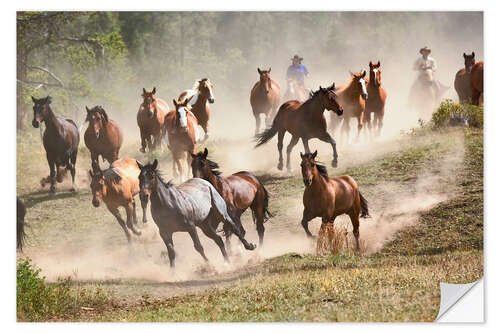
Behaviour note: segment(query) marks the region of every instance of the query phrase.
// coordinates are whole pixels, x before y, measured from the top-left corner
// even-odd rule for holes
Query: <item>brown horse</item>
[[[256,82],[251,91],[250,102],[255,120],[256,121],[255,136],[259,133],[261,125],[261,114],[265,114],[265,125],[270,126],[273,118],[275,115],[279,105],[280,97],[280,85],[270,78],[271,67],[267,70],[261,70],[257,68],[260,77],[260,81]]]
[[[115,160],[109,168],[103,171],[99,169],[94,171],[89,170],[89,174],[91,178],[91,188],[93,196],[92,203],[95,207],[99,207],[101,199],[105,203],[109,211],[113,214],[124,231],[128,241],[132,241],[129,229],[136,235],[141,235],[141,232],[136,229],[134,225],[137,225],[136,206],[134,197],[140,192],[138,175],[139,176],[140,170],[135,159],[129,158]],[[147,223],[146,213],[147,203],[141,201],[143,212],[143,223]],[[126,223],[122,218],[118,209],[120,206],[125,208],[127,218]]]
[[[331,125],[334,131],[337,127],[343,120],[342,131],[342,139],[345,134],[347,142],[349,142],[350,122],[351,118],[357,118],[358,126],[357,138],[359,139],[359,135],[363,126],[365,113],[365,104],[368,97],[366,77],[366,71],[355,73],[350,72],[351,76],[351,80],[348,85],[337,87],[336,92],[338,97],[338,101],[342,106],[344,110],[343,116],[339,118],[335,117],[331,117]]]
[[[217,163],[207,159],[208,151],[206,147],[204,151],[197,154],[192,154],[193,159],[191,164],[192,168],[193,177],[204,179],[211,183],[223,198],[228,206],[228,212],[232,219],[239,222],[241,216],[249,206],[252,211],[252,215],[259,237],[259,243],[262,247],[265,228],[263,223],[272,216],[268,210],[269,195],[263,184],[251,173],[244,171],[237,172],[227,177],[223,177],[218,169],[219,167]],[[232,232],[230,228],[225,226],[224,229],[226,236],[226,243],[229,243],[229,238]]]
[[[180,177],[181,183],[184,179],[184,170],[181,159],[183,159],[186,152],[187,170],[186,178],[189,178],[189,167],[191,163],[191,154],[195,154],[197,141],[196,134],[196,129],[198,125],[197,119],[191,111],[191,108],[189,104],[191,97],[180,102],[173,100],[175,110],[170,111],[165,117],[165,126],[164,131],[166,131],[168,135],[168,146],[172,153],[173,157],[173,173],[175,178]]]
[[[318,164],[315,160],[317,154],[317,150],[313,153],[300,154],[302,160],[301,164],[303,180],[305,185],[303,200],[304,209],[301,223],[308,237],[314,238],[308,228],[309,221],[317,217],[322,217],[322,224],[333,223],[336,217],[343,214],[349,215],[353,228],[353,232],[356,243],[356,251],[359,251],[359,217],[369,217],[368,204],[366,200],[361,194],[358,189],[358,185],[353,178],[347,175],[329,178],[325,166]]]
[[[368,97],[365,106],[365,118],[370,135],[372,138],[372,121],[371,116],[373,113],[373,128],[377,127],[376,131],[376,135],[379,136],[381,132],[385,110],[385,106],[387,94],[381,83],[381,77],[380,60],[377,64],[373,64],[370,60],[369,67],[370,67],[369,82],[367,88]]]
[[[480,104],[481,97],[484,98],[483,93],[483,71],[484,65],[483,61],[481,61],[472,66],[471,71],[470,83],[472,92],[472,104],[476,105]]]
[[[338,158],[335,141],[326,130],[326,120],[324,114],[324,110],[334,111],[340,116],[343,112],[341,105],[339,105],[335,91],[335,85],[334,82],[330,88],[323,88],[320,86],[318,90],[310,94],[310,98],[303,103],[295,100],[287,102],[281,105],[271,127],[257,136],[257,147],[269,141],[274,135],[278,134],[278,144],[279,158],[278,169],[283,170],[283,159],[282,152],[284,135],[287,131],[293,136],[287,148],[287,170],[291,172],[290,161],[290,155],[293,148],[301,137],[306,152],[310,151],[308,143],[308,139],[317,138],[332,145],[333,157],[332,166],[337,168]]]
[[[89,123],[89,125],[84,135],[84,141],[91,154],[92,170],[96,171],[99,167],[99,161],[98,159],[100,155],[111,164],[119,158],[119,151],[123,141],[123,134],[122,130],[114,120],[108,118],[106,111],[100,106],[96,106],[90,110],[86,105],[87,114],[86,119]]]
[[[32,121],[33,127],[38,128],[41,122],[45,123],[46,128],[43,134],[43,144],[46,151],[46,155],[50,170],[50,175],[41,181],[42,187],[50,181],[50,192],[55,193],[55,181],[61,183],[67,170],[71,171],[72,181],[72,186],[71,191],[75,191],[75,176],[76,170],[75,166],[77,157],[79,141],[80,138],[78,128],[74,121],[70,119],[65,119],[56,117],[50,107],[52,97],[48,96],[45,98],[37,99],[32,97],[34,104],[34,117]]]
[[[455,89],[458,95],[460,102],[465,102],[470,103],[472,96],[472,90],[470,80],[472,66],[475,64],[475,54],[473,51],[472,54],[468,55],[465,53],[463,53],[464,61],[464,68],[460,69],[456,74],[454,84]]]
[[[159,98],[155,98],[156,90],[155,86],[152,91],[148,93],[143,87],[143,94],[142,92],[143,101],[137,114],[137,122],[140,130],[141,140],[141,150],[144,154],[147,146],[149,150],[153,150],[157,148],[161,145],[162,131],[164,123],[165,114],[168,112],[169,108],[166,102]]]
[[[192,112],[196,117],[199,124],[203,129],[205,133],[204,137],[202,142],[207,140],[209,136],[209,129],[210,109],[207,103],[207,101],[211,104],[215,102],[213,91],[214,86],[208,78],[203,78],[203,79],[196,81],[194,86],[192,90],[183,91],[179,96],[177,101],[182,102],[189,97],[191,99],[190,104],[192,107]]]

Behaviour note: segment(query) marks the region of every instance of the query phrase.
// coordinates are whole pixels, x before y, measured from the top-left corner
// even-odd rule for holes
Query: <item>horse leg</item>
[[[189,179],[190,177],[190,171],[192,171],[191,165],[192,161],[192,157],[191,154],[196,154],[195,148],[191,148],[193,149],[188,150],[186,156],[187,170],[186,175],[186,179]]]
[[[256,122],[255,135],[256,137],[259,133],[261,125],[261,118],[260,113],[254,113],[255,120]]]
[[[55,193],[55,182],[56,170],[56,166],[55,162],[53,158],[47,154],[47,160],[49,165],[50,173],[49,177],[50,179],[50,191],[51,193]]]
[[[336,168],[338,165],[338,156],[336,148],[336,141],[332,137],[326,130],[322,135],[317,138],[321,140],[321,141],[326,142],[331,144],[333,153],[332,167]]]
[[[310,149],[308,144],[308,140],[310,140],[304,137],[300,138],[302,139],[302,141],[305,151],[305,153],[310,153]]]
[[[226,224],[223,225],[223,229],[226,241],[226,246],[229,253],[231,253],[231,245],[230,238],[232,234],[232,230],[229,225],[229,224],[224,223]]]
[[[259,237],[259,247],[262,247],[263,243],[265,229],[264,224],[264,217],[265,213],[264,210],[263,203],[259,200],[258,204],[253,207],[251,207],[252,211],[252,216],[256,225],[256,229]]]
[[[176,163],[178,171],[180,182],[183,182],[184,180],[184,169],[182,163],[182,156],[178,156],[176,159]]]
[[[353,234],[355,238],[356,247],[356,251],[358,254],[360,250],[359,241],[359,212],[358,212],[353,209],[349,214],[353,227]]]
[[[357,129],[358,129],[357,133],[356,142],[359,142],[360,136],[361,131],[363,126],[363,113],[362,113],[358,116],[357,117],[358,124]]]
[[[201,228],[201,229],[205,235],[213,240],[219,247],[222,253],[225,262],[229,262],[228,257],[223,240],[222,239],[215,231],[211,226],[210,223],[205,225]]]
[[[169,259],[171,269],[175,267],[175,252],[173,244],[172,233],[168,233],[160,229],[160,235],[165,244],[167,248]]]
[[[133,223],[135,212],[135,204],[133,200],[132,200],[125,206],[126,214],[127,218],[126,225],[133,233],[139,236],[140,234],[141,236],[141,232],[136,229]]]
[[[191,237],[192,238],[195,249],[197,250],[206,262],[208,262],[208,259],[205,255],[204,251],[203,246],[202,246],[197,233],[196,227],[193,225],[188,232]]]
[[[476,89],[472,89],[472,104],[478,106],[479,104],[480,95],[481,95],[480,91]]]
[[[142,221],[144,224],[147,223],[147,201],[145,201],[139,200],[141,201],[141,205],[143,213],[143,216]]]
[[[76,151],[71,155],[70,160],[70,170],[72,178],[72,186],[71,190],[72,192],[76,191],[75,181],[76,171],[76,167],[77,151]]]
[[[381,135],[381,131],[383,126],[383,113],[378,113],[377,116],[377,128],[376,135],[377,137]]]
[[[127,240],[130,244],[131,240],[131,236],[127,228],[124,220],[123,220],[117,207],[112,207],[108,206],[108,208],[112,214],[113,214],[124,231],[127,238]]]
[[[209,126],[209,121],[208,119],[202,124],[201,125],[205,133],[202,142],[205,142],[209,137],[208,124]]]
[[[285,133],[285,131],[283,130],[279,130],[278,135],[278,144],[277,144],[279,155],[279,162],[277,168],[280,170],[284,169],[283,168],[283,157],[282,153],[283,145],[283,140]]]
[[[308,237],[313,239],[316,237],[312,235],[308,227],[308,222],[314,218],[310,212],[305,209],[304,209],[301,223]]]
[[[147,138],[144,130],[141,126],[140,128],[141,144],[140,152],[145,153],[147,144]]]
[[[148,150],[149,151],[155,150],[154,149],[152,135],[148,135],[146,138]]]
[[[296,145],[299,139],[299,137],[297,137],[293,136],[288,146],[287,147],[287,171],[289,172],[293,171],[291,170],[290,161],[290,156],[294,146]]]
[[[349,144],[350,130],[350,118],[348,117],[344,117],[342,125],[342,131],[341,129],[342,135],[342,139],[343,143],[348,145]]]

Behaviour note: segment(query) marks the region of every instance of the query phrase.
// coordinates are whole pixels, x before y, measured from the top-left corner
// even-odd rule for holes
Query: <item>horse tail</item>
[[[360,217],[363,218],[367,218],[371,216],[369,214],[368,203],[367,201],[363,196],[359,191],[361,209],[361,213]]]
[[[273,214],[268,210],[269,200],[269,194],[266,188],[261,183],[261,187],[264,195],[263,207],[264,213],[264,221],[266,221],[273,217]]]
[[[278,130],[278,121],[280,117],[280,113],[284,108],[286,104],[285,102],[279,109],[273,121],[272,126],[261,133],[256,135],[256,139],[257,143],[254,148],[256,148],[266,143],[273,137],[277,134]]]

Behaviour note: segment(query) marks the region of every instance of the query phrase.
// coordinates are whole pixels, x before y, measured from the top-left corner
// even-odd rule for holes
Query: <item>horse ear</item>
[[[159,160],[155,159],[152,165],[153,170],[156,170],[158,165],[158,161]]]
[[[261,74],[261,72],[260,68],[257,68],[259,74]]]
[[[205,148],[203,154],[203,158],[205,158],[205,160],[208,155],[208,150],[209,149]]]
[[[269,74],[271,71],[271,67],[269,67],[268,72]]]
[[[472,52],[472,57],[475,58],[475,54],[476,53]]]
[[[85,107],[87,112],[90,112],[90,110],[86,105]]]
[[[369,63],[369,67],[372,68],[373,66],[372,62],[370,61]]]
[[[143,169],[143,165],[138,161],[136,160],[137,165],[141,171]]]
[[[366,75],[366,70],[364,70],[362,76],[363,77],[367,76]]]
[[[143,96],[146,95],[146,91],[144,87],[143,90],[143,95],[142,93]]]
[[[173,98],[173,103],[176,110],[178,106],[178,105],[177,101],[174,99]]]
[[[466,53],[464,51],[463,56],[465,60],[466,57]]]
[[[354,76],[354,74],[350,69],[349,71],[350,75],[353,76]]]
[[[379,68],[380,64],[380,61],[378,61],[377,65]]]
[[[301,160],[304,156],[304,153],[303,155],[301,151],[300,154]]]
[[[317,154],[317,149],[312,155],[311,157],[314,159],[316,158]]]
[[[191,157],[194,159],[197,155],[190,152]]]
[[[186,105],[188,105],[190,101],[191,101],[194,96],[194,95],[190,96],[189,98],[185,99],[183,104]]]
[[[36,103],[37,102],[36,97],[35,99],[32,95],[31,97],[33,102]]]
[[[333,81],[331,88],[333,90],[335,90],[335,84]]]
[[[154,87],[152,91],[153,96],[156,92],[156,87]]]

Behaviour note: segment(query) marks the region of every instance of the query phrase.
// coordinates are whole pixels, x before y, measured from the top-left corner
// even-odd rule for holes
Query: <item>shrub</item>
[[[437,110],[433,113],[432,118],[432,123],[434,127],[441,127],[463,122],[463,121],[467,121],[469,126],[483,128],[483,106],[475,106],[470,104],[464,103],[456,103],[449,99],[447,99],[442,102]]]

